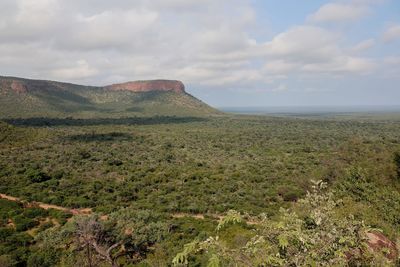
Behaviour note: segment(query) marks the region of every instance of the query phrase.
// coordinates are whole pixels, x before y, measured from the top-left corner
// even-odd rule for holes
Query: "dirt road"
[[[74,215],[87,215],[92,213],[92,209],[88,208],[80,209],[72,209],[60,206],[38,202],[26,202],[16,197],[11,196],[3,194],[0,194],[0,198],[9,200],[10,201],[19,202],[29,207],[33,207],[36,206],[47,210],[49,209],[53,209],[62,211],[73,214]]]

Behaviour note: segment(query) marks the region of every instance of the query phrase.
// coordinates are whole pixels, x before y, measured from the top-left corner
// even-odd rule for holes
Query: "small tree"
[[[121,257],[125,257],[125,262],[136,263],[143,260],[150,247],[163,238],[168,231],[168,225],[162,222],[159,214],[153,212],[142,210],[139,211],[131,208],[124,208],[116,212],[112,213],[106,218],[102,218],[95,214],[88,216],[78,216],[63,226],[56,228],[52,228],[42,232],[36,239],[38,242],[37,249],[44,252],[61,251],[62,253],[60,261],[66,260],[76,265],[93,266],[101,266],[105,264],[116,267]]]
[[[78,247],[79,248],[85,251],[87,262],[89,267],[93,267],[93,258],[97,257],[110,263],[112,267],[117,267],[116,260],[119,254],[114,254],[112,251],[118,248],[122,245],[122,240],[116,242],[109,237],[103,226],[99,221],[97,216],[90,216],[88,217],[80,217],[75,220],[74,225],[75,226],[74,233]]]

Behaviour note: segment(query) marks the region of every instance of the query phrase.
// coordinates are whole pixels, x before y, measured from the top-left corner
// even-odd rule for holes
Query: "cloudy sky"
[[[400,105],[400,0],[336,0],[332,1],[314,0],[301,1],[295,0],[95,0],[0,0],[0,75],[17,76],[65,81],[83,84],[101,85],[132,80],[161,78],[182,80],[190,93],[215,106],[348,105]]]

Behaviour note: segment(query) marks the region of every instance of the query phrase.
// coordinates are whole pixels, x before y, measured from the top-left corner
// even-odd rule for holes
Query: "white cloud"
[[[238,88],[279,88],[279,84],[289,84],[284,81],[302,75],[309,75],[319,80],[321,75],[353,75],[367,73],[375,68],[376,62],[352,53],[360,52],[374,45],[373,39],[361,42],[351,49],[344,47],[342,43],[343,33],[332,31],[314,24],[294,26],[273,36],[266,41],[264,36],[254,36],[254,28],[262,26],[257,24],[256,13],[249,0],[121,0],[109,1],[103,0],[71,1],[55,0],[2,0],[0,4],[0,74],[45,78],[98,85],[140,79],[164,78],[179,79],[199,87]],[[327,14],[331,6],[321,8],[314,16],[313,21],[333,21],[338,18],[337,12],[322,16],[317,14]],[[347,6],[341,14],[350,19],[355,13],[358,18],[367,8],[355,9],[350,17]],[[357,7],[367,5],[364,3],[352,1],[351,6]],[[336,10],[345,4],[333,4]]]
[[[57,20],[57,14],[60,10],[56,0],[41,0],[37,1],[21,0],[14,1],[4,0],[4,2],[0,3],[0,40],[4,42],[9,42],[32,41],[38,38],[42,38],[49,35],[58,25]]]
[[[81,79],[85,78],[90,77],[97,74],[98,71],[94,68],[90,66],[86,60],[77,60],[79,61],[75,62],[74,66],[61,68],[52,70],[49,73],[51,77],[50,78],[54,77],[56,79],[62,79],[66,80],[75,79]]]
[[[289,57],[293,60],[304,61],[302,60],[311,61],[323,61],[328,59],[337,51],[336,42],[338,38],[337,35],[319,27],[309,26],[296,26],[284,32],[279,34],[272,39],[272,41],[265,43],[264,48],[266,54],[270,56]]]
[[[59,6],[58,5],[57,0],[37,0],[33,1],[29,0],[18,0],[16,1],[18,8],[18,12],[15,17],[15,21],[19,24],[26,26],[41,28],[51,27],[51,23],[56,17]]]
[[[158,16],[157,12],[151,11],[130,9],[132,10],[118,10],[106,11],[86,17],[82,15],[78,15],[76,18],[74,27],[70,27],[67,35],[59,38],[60,45],[68,48],[87,49],[110,48],[118,48],[118,46],[128,46],[132,48],[136,48],[142,43],[141,40],[142,36],[146,34],[146,31],[151,31],[152,26],[155,26]]]
[[[330,73],[334,74],[343,73],[365,73],[374,69],[374,63],[365,58],[355,57],[347,54],[345,50],[341,48],[338,44],[340,40],[340,35],[326,30],[320,27],[310,26],[296,26],[283,33],[279,34],[270,41],[264,45],[265,55],[271,58],[275,58],[275,60],[264,65],[264,72],[276,74],[279,73],[284,74],[296,72],[305,73],[315,72],[316,73]]]
[[[287,85],[283,84],[278,84],[280,85],[276,87],[271,89],[272,92],[280,92],[287,91],[288,89]]]
[[[356,53],[363,52],[373,47],[376,43],[375,39],[368,39],[363,41],[362,41],[351,48],[351,51]]]
[[[299,67],[297,63],[288,62],[284,60],[280,59],[277,60],[273,60],[269,61],[264,65],[264,69],[265,73],[270,74],[276,74],[289,73]]]
[[[235,29],[223,27],[218,29],[209,29],[205,31],[202,31],[192,36],[194,43],[203,52],[214,54],[228,54],[234,52],[240,51],[247,48],[253,44],[255,44],[255,41],[250,40],[243,32],[235,33]]]
[[[350,1],[350,3],[329,3],[322,6],[313,14],[308,17],[308,20],[314,22],[343,22],[357,20],[367,15],[370,11],[368,6],[364,5],[364,2],[360,3]]]
[[[384,33],[383,38],[385,42],[388,42],[393,41],[399,39],[400,39],[400,25],[391,25]]]
[[[336,58],[331,61],[317,64],[307,64],[302,66],[302,70],[307,72],[326,73],[367,73],[373,70],[375,64],[370,60],[362,58],[350,57],[346,56],[342,56]]]

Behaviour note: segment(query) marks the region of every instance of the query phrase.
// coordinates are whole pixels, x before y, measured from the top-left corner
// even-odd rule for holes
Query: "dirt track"
[[[379,232],[373,232],[369,231],[371,232],[366,232],[367,242],[368,247],[373,251],[376,250],[388,249],[389,253],[387,257],[390,259],[397,259],[399,252],[394,242],[393,242],[381,233]],[[48,204],[40,202],[25,202],[20,199],[19,198],[3,194],[0,194],[0,198],[5,199],[16,202],[24,203],[27,207],[37,206],[44,209],[53,209],[62,211],[70,213],[74,215],[88,215],[92,213],[92,208],[76,209],[72,209],[60,206]],[[206,215],[200,214],[174,213],[170,215],[174,218],[180,218],[189,217],[200,220],[204,220]],[[210,215],[210,218],[217,220],[223,219],[223,215]],[[256,225],[260,223],[259,221],[247,220],[246,223],[252,225]],[[106,215],[100,216],[105,220],[109,217]]]
[[[0,194],[0,198],[5,199],[16,202],[24,203],[28,207],[36,206],[45,209],[53,209],[62,211],[76,215],[88,215],[92,213],[92,208],[72,209],[60,206],[49,204],[33,201],[35,202],[26,202],[16,197],[11,196],[4,194]],[[175,218],[179,218],[190,217],[195,219],[202,220],[206,219],[206,216],[203,214],[178,213],[177,213],[171,213],[171,217]],[[224,216],[216,214],[209,214],[209,218],[216,220],[221,220]],[[259,222],[251,220],[247,220],[246,223],[252,225],[258,224]],[[102,218],[107,218],[107,215],[103,215]]]
[[[10,201],[19,202],[23,203],[27,206],[31,207],[36,206],[47,210],[48,209],[53,209],[62,211],[73,214],[74,215],[87,215],[92,213],[92,209],[88,208],[82,209],[72,209],[60,206],[48,204],[40,202],[25,202],[19,198],[3,194],[0,194],[0,198],[9,200]]]
[[[90,208],[76,209],[72,209],[60,206],[39,202],[33,201],[35,202],[26,202],[22,200],[19,198],[11,196],[4,194],[0,194],[0,198],[5,199],[16,202],[24,203],[25,205],[29,207],[36,206],[47,210],[48,209],[53,209],[62,211],[73,214],[74,215],[88,215],[92,213],[92,209]],[[189,217],[200,220],[203,220],[207,217],[203,214],[178,213],[173,213],[170,215],[174,218],[180,218]],[[209,218],[217,220],[223,219],[223,215],[211,214]],[[248,224],[257,224],[257,222],[251,221],[247,221]],[[101,217],[103,218],[107,218],[107,214]]]
[[[92,209],[90,208],[76,209],[72,209],[60,206],[49,204],[48,204],[41,202],[26,202],[22,200],[19,198],[11,196],[4,194],[0,194],[0,198],[9,200],[10,201],[18,202],[23,203],[27,206],[29,207],[36,206],[47,210],[48,209],[53,209],[62,211],[73,214],[74,215],[88,215],[92,213]],[[180,213],[175,213],[170,215],[174,218],[176,218],[191,217],[197,219],[203,220],[206,217],[202,214],[198,214]],[[212,218],[219,219],[223,217],[219,215],[218,215],[212,216]],[[106,218],[106,214],[102,217]]]

